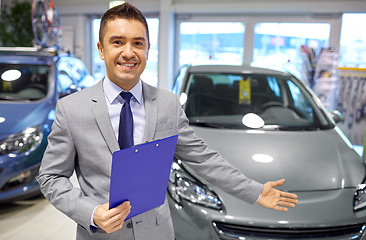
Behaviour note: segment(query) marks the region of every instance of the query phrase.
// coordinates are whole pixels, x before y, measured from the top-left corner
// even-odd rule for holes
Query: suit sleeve
[[[74,172],[77,156],[72,136],[68,124],[67,118],[61,100],[57,102],[56,111],[56,118],[52,126],[52,130],[48,138],[48,145],[43,157],[38,178],[37,179],[40,185],[41,191],[46,198],[59,210],[68,216],[83,227],[89,229],[91,215],[95,207],[99,204],[84,194],[79,188],[74,186],[70,180],[70,178]]]
[[[189,125],[188,119],[178,101],[177,100],[178,118],[177,117],[178,125],[178,139],[176,151],[176,157],[184,162],[201,177],[230,194],[249,203],[254,203],[258,200],[263,188],[263,185],[255,181],[248,178],[236,168],[227,162],[219,153],[208,148],[204,141],[196,136],[193,129]]]

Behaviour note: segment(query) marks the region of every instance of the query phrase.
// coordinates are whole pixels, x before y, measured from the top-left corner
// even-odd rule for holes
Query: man
[[[178,139],[175,155],[207,180],[213,182],[230,193],[250,203],[257,203],[266,207],[284,211],[289,207],[294,207],[297,202],[296,195],[279,191],[272,187],[283,184],[284,180],[267,183],[263,185],[247,178],[223,159],[218,153],[209,149],[203,142],[195,136],[179,103],[178,97],[167,91],[152,87],[139,80],[146,64],[150,45],[146,20],[139,10],[128,3],[124,3],[107,11],[102,17],[98,47],[100,56],[105,62],[107,75],[95,86],[61,99],[56,106],[56,117],[48,140],[49,144],[43,158],[38,179],[43,193],[54,206],[78,223],[77,230],[77,239],[174,239],[174,233],[167,202],[156,208],[125,221],[134,203],[125,202],[109,211],[108,202],[112,153],[120,149],[119,143],[126,124],[121,112],[125,106],[130,106],[133,118],[133,143],[137,144],[178,134]],[[80,189],[73,186],[69,179],[75,169]],[[126,92],[130,92],[130,100],[125,98]]]

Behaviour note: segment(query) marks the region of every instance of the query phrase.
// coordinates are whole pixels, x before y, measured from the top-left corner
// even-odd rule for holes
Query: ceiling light
[[[180,104],[183,105],[185,104],[188,98],[186,93],[182,92],[184,93],[181,93],[180,98]]]
[[[264,121],[261,117],[256,114],[252,113],[247,113],[249,114],[244,115],[242,119],[242,123],[247,127],[252,128],[260,128],[264,126]]]
[[[19,70],[11,69],[12,70],[8,70],[2,73],[1,78],[2,80],[7,81],[14,81],[20,78],[21,76],[21,72]]]
[[[272,156],[265,154],[254,154],[252,157],[253,160],[260,163],[269,163],[273,162],[274,158]]]

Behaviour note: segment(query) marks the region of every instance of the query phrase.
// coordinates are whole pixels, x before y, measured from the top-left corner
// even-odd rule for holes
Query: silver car
[[[180,98],[191,125],[199,136],[213,149],[221,153],[227,160],[250,178],[262,183],[285,178],[287,182],[279,189],[297,194],[299,198],[298,206],[286,212],[280,212],[255,205],[247,204],[204,180],[177,158],[173,164],[168,189],[168,197],[177,240],[256,239],[365,239],[366,215],[365,164],[336,124],[343,118],[335,112],[327,113],[320,101],[304,83],[289,74],[271,70],[239,66],[192,66],[178,77],[174,89]]]

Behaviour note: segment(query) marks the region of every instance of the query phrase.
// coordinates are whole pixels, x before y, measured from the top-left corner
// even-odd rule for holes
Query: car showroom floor
[[[55,208],[42,196],[38,196],[28,200],[20,201],[9,204],[4,204],[0,205],[0,240],[22,240],[26,239],[33,240],[54,240],[75,239],[76,223],[60,212]],[[75,179],[74,175],[71,179],[75,185]]]
[[[26,239],[33,240],[54,240],[75,239],[76,223],[71,220],[52,206],[44,197],[39,196],[32,199],[13,203],[0,205],[0,240],[22,240]],[[359,146],[355,146],[355,150],[362,156],[363,148]],[[74,174],[71,179],[73,184],[77,184]]]

